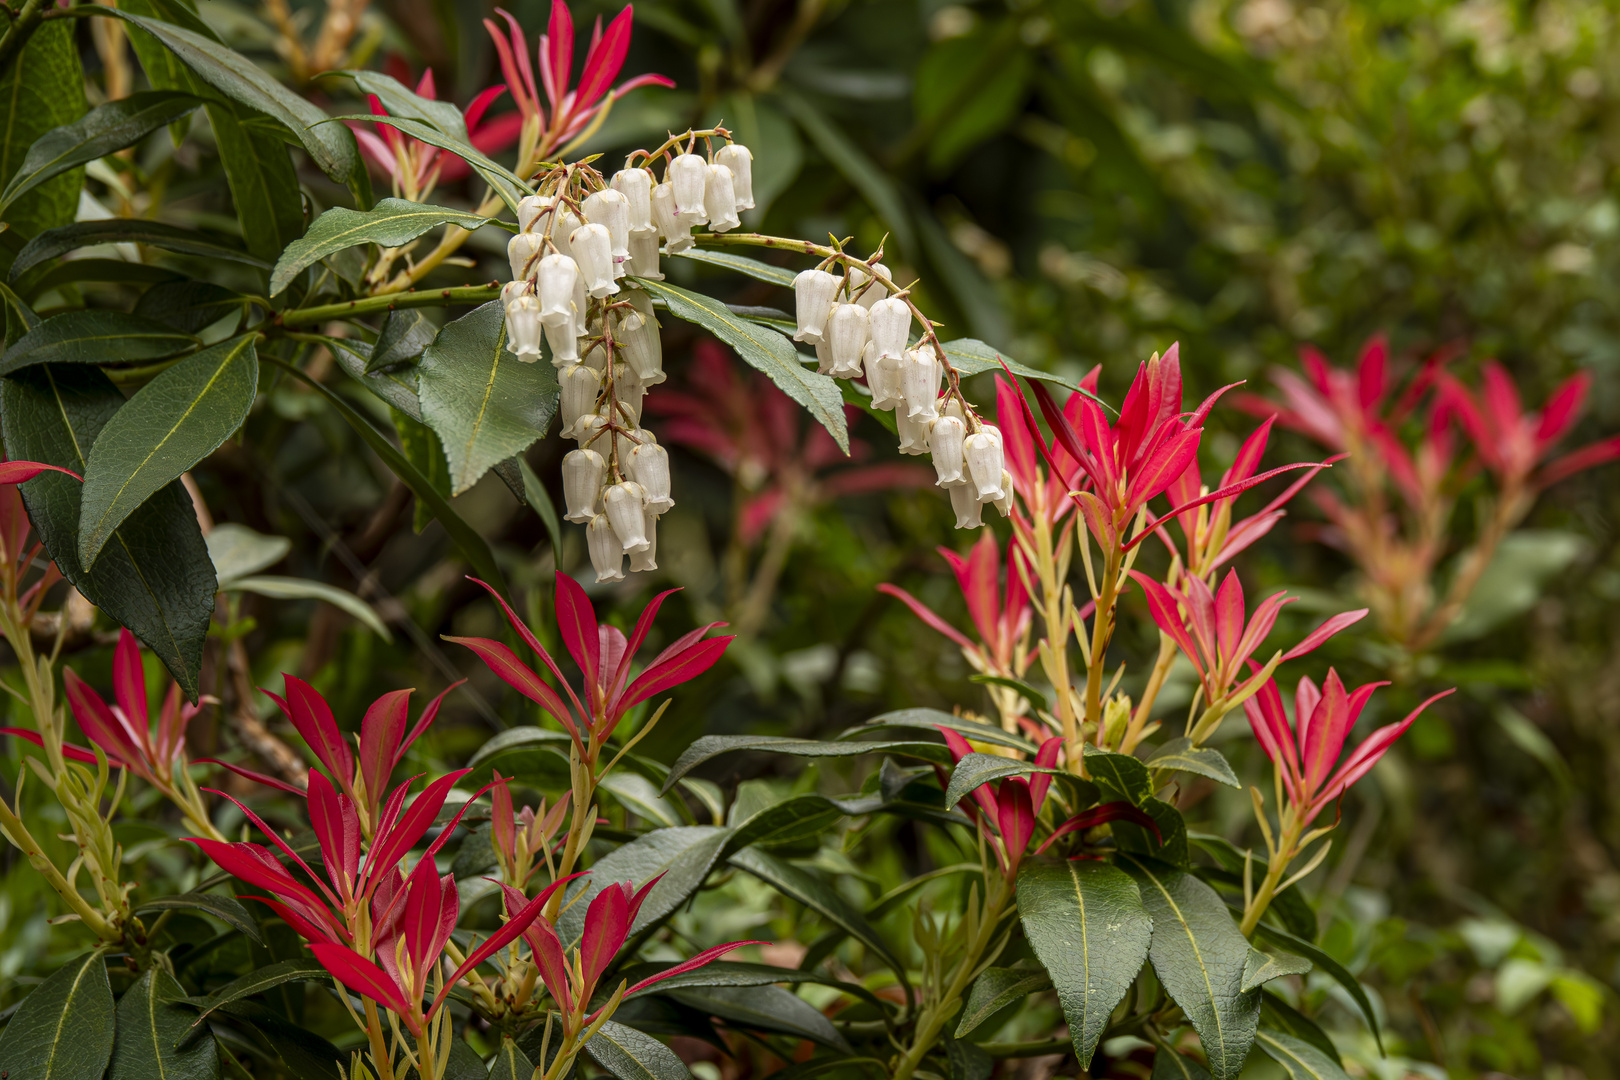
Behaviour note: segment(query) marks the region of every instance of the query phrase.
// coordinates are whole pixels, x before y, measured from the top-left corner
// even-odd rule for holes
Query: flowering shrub
[[[632,9],[595,26],[576,81],[573,14],[557,0],[535,51],[512,14],[484,21],[505,79],[460,108],[439,98],[431,69],[414,83],[361,66],[319,78],[286,5],[269,7],[297,93],[231,47],[187,5],[130,0],[117,8],[23,6],[0,40],[0,60],[62,65],[61,86],[82,91],[82,68],[54,53],[71,18],[126,28],[148,85],[36,132],[0,198],[10,208],[0,399],[0,631],[17,662],[22,768],[0,811],[0,831],[50,893],[63,952],[0,1030],[0,1078],[167,1076],[680,1080],[721,1049],[733,1074],[985,1078],[1007,1061],[1052,1053],[1081,1071],[1236,1079],[1257,1050],[1295,1077],[1349,1075],[1306,990],[1329,983],[1378,1043],[1381,1012],[1325,944],[1303,884],[1333,850],[1345,797],[1449,687],[1355,739],[1381,680],[1349,690],[1335,666],[1317,683],[1306,664],[1360,634],[1368,611],[1409,654],[1433,648],[1542,489],[1620,455],[1620,438],[1553,458],[1587,391],[1577,376],[1531,416],[1499,366],[1474,390],[1435,357],[1392,400],[1383,345],[1370,346],[1353,377],[1307,351],[1305,375],[1276,374],[1282,400],[1232,398],[1265,417],[1222,466],[1209,438],[1228,385],[1191,404],[1176,343],[1142,361],[1116,405],[1093,370],[1077,382],[1021,364],[973,338],[943,339],[926,288],[886,247],[754,232],[771,159],[722,122],[670,133],[609,166],[594,148],[618,100],[664,76],[619,77],[631,48]],[[751,651],[804,516],[847,495],[914,489],[971,537],[965,554],[942,546],[972,624],[966,630],[899,585],[872,583],[958,647],[991,706],[886,710],[843,729],[774,736],[668,723],[669,709],[721,719],[711,676],[728,657],[763,682],[767,666]],[[239,522],[229,485],[205,493],[192,472],[227,464],[249,441],[340,469],[376,459],[393,491],[361,534],[379,565],[368,568],[296,485],[282,494],[354,576],[355,590],[264,573],[292,547]],[[680,619],[664,590],[622,631],[604,606],[656,573],[694,455],[719,464],[740,491],[731,525],[739,562],[770,531],[730,636],[719,619]],[[388,638],[384,612],[445,675],[472,668],[413,714],[411,686],[393,686],[361,711],[364,661],[287,671],[248,655],[243,596],[320,602]],[[1286,590],[1257,599],[1245,555],[1306,488],[1363,574],[1367,605],[1294,618]],[[434,519],[489,620],[456,620],[447,656],[381,583],[380,554],[412,499],[420,527]],[[241,237],[133,214],[164,187],[131,154],[201,108],[208,115]],[[550,538],[547,575],[490,542],[461,496],[492,472],[534,511]],[[1481,469],[1495,488],[1491,512],[1442,596],[1435,586],[1457,488]],[[127,215],[64,212],[39,196],[83,165],[117,179],[113,159],[133,176]],[[898,827],[922,837],[898,886],[856,903],[860,865]],[[823,764],[792,792],[718,782],[742,753]],[[788,914],[786,931],[758,940],[690,913],[763,895]],[[302,452],[277,421],[316,413],[359,440],[350,455]],[[690,287],[700,267],[762,284],[793,311],[730,303]],[[481,704],[497,732],[470,745],[436,735],[455,692]],[[1044,1037],[1001,1042],[993,1019],[1034,999],[1056,1004]],[[1276,425],[1308,435],[1333,456],[1264,467]],[[74,604],[100,611],[111,672],[67,666],[68,642],[93,662],[96,618],[74,631]],[[706,336],[671,381],[663,331],[678,322]],[[505,281],[451,273],[476,266],[484,235],[503,234]],[[525,456],[554,424],[571,447],[542,479]],[[313,56],[352,59],[347,21],[324,21]],[[123,307],[88,303],[87,287],[142,285]],[[477,694],[500,683],[528,703],[503,713]],[[1410,664],[1391,664],[1403,707],[1420,697]],[[1244,756],[1269,763],[1271,789],[1241,779]],[[1124,656],[1141,639],[1158,645],[1140,674]],[[375,199],[368,164],[389,177],[391,197]],[[472,308],[436,327],[423,309]],[[1228,720],[1242,709],[1260,755]],[[717,340],[754,370],[739,378]]]

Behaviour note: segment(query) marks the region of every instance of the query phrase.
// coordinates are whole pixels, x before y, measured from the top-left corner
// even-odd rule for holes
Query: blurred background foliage
[[[1241,378],[1257,389],[1307,341],[1347,364],[1372,334],[1388,335],[1398,367],[1450,346],[1463,373],[1494,356],[1509,366],[1533,403],[1576,368],[1591,372],[1595,388],[1574,445],[1620,429],[1619,206],[1620,12],[1604,2],[1191,0],[641,0],[628,71],[662,71],[678,88],[640,90],[617,105],[591,147],[613,156],[694,124],[724,121],[756,154],[754,229],[786,236],[852,236],[862,252],[878,246],[952,336],[977,336],[1024,362],[1076,377],[1099,363],[1104,394],[1118,398],[1141,358],[1180,340],[1189,400]],[[1361,680],[1399,672],[1390,711],[1442,684],[1465,692],[1426,716],[1351,803],[1332,859],[1305,887],[1327,898],[1326,944],[1378,991],[1388,1020],[1385,1058],[1314,979],[1307,992],[1342,1031],[1352,1068],[1370,1075],[1605,1077],[1620,1073],[1620,634],[1620,485],[1612,468],[1579,475],[1546,496],[1494,565],[1463,626],[1430,655],[1401,658],[1360,626],[1320,655]],[[856,463],[826,455],[803,416],[778,424],[768,385],[717,357],[684,325],[665,327],[675,393],[726,403],[677,442],[677,510],[664,522],[660,570],[604,594],[633,616],[652,589],[681,584],[668,626],[726,618],[745,629],[727,662],[677,699],[648,750],[666,762],[701,732],[831,733],[889,706],[983,707],[962,657],[874,587],[896,581],[960,624],[966,617],[934,545],[966,546],[938,492],[913,486],[870,417],[855,424]],[[494,732],[535,714],[437,636],[505,632],[434,524],[415,534],[408,496],[312,393],[284,383],[195,478],[215,516],[294,540],[285,570],[360,591],[396,630],[388,643],[332,608],[243,601],[231,616],[260,686],[285,669],[313,679],[351,722],[380,691],[475,676],[419,753],[426,765],[461,761]],[[498,77],[480,3],[453,0],[349,1],[359,20],[353,62],[434,71],[440,96],[463,103]],[[194,139],[128,163],[145,182],[93,167],[90,186],[105,209],[231,229],[202,119]],[[457,504],[494,543],[537,628],[549,627],[548,572],[584,563],[581,537],[566,529],[559,552],[538,517],[490,477]],[[1289,613],[1302,624],[1353,602],[1349,563],[1309,539],[1314,512],[1302,498],[1288,521],[1241,561],[1250,593],[1287,585],[1308,596]],[[0,979],[37,970],[46,941],[37,881],[7,852]],[[200,13],[234,46],[293,79],[264,11],[228,0],[201,0]],[[906,828],[869,872],[871,893],[949,856]],[[860,778],[739,756],[713,779],[846,786]],[[222,637],[203,679],[226,702],[213,729],[271,713],[232,691]],[[735,892],[690,914],[769,928],[772,899]],[[1220,409],[1205,453],[1224,466],[1249,422]],[[80,635],[69,664],[104,685],[109,638]],[[1145,619],[1121,632],[1115,650],[1129,665],[1157,649]],[[737,303],[784,306],[779,290],[702,279]],[[1006,1038],[1042,1038],[1060,1020],[1054,1009],[1009,1019]],[[81,30],[93,97],[117,68]],[[352,93],[345,81],[314,77],[305,88],[333,110]],[[553,488],[560,446],[547,438],[528,457]],[[1262,765],[1246,735],[1222,746],[1255,779]],[[317,208],[340,199],[312,169],[299,174]],[[545,25],[542,0],[509,8],[531,32]],[[1475,521],[1465,488],[1455,526],[1460,547]],[[477,201],[464,180],[439,191],[437,202]],[[1280,439],[1270,465],[1311,453]],[[612,14],[618,4],[584,2],[575,19]],[[314,23],[322,6],[293,4],[289,17]],[[469,246],[497,277],[500,250]],[[994,390],[983,377],[970,396],[988,407]],[[1109,1067],[1132,1076],[1127,1046]]]

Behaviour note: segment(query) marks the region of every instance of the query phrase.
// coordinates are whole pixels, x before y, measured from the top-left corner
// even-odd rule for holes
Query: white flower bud
[[[566,329],[569,337],[576,336],[581,313],[576,311],[574,304],[581,269],[573,259],[565,255],[553,254],[540,260],[536,273],[537,291],[542,319],[548,325]]]
[[[683,154],[674,158],[667,170],[667,180],[672,186],[675,213],[677,221],[688,226],[702,225],[708,221],[704,200],[709,172],[708,164],[697,154]]]
[[[581,336],[578,341],[585,344],[580,351],[578,362],[589,367],[600,375],[606,372],[606,348],[600,340],[593,340],[587,336]]]
[[[981,526],[982,505],[975,497],[973,484],[957,484],[948,489],[956,519],[955,527],[959,529],[973,529]]]
[[[519,358],[531,363],[537,361],[541,354],[542,326],[538,301],[531,295],[524,294],[514,298],[504,307],[507,332],[507,349]]]
[[[535,233],[520,232],[514,235],[508,243],[508,255],[512,278],[516,280],[524,280],[532,277],[534,265],[539,259],[544,245],[543,239]]]
[[[691,224],[682,221],[676,216],[673,185],[667,181],[653,188],[652,199],[653,217],[660,235],[664,238],[668,254],[677,254],[690,249],[694,245],[690,235]]]
[[[566,438],[575,435],[581,418],[595,413],[602,383],[600,374],[588,365],[576,363],[561,369],[558,376],[560,388],[560,410],[562,426],[561,435]]]
[[[959,399],[953,397],[947,401],[945,405],[939,409],[942,415],[949,415],[966,422],[966,413]]]
[[[921,345],[915,349],[907,350],[901,363],[901,384],[908,414],[911,419],[926,422],[934,420],[937,416],[937,402],[943,370],[936,358],[932,346]]]
[[[624,359],[644,385],[655,385],[666,380],[662,364],[661,337],[658,323],[654,314],[650,297],[638,290],[630,290],[624,295],[635,307],[634,312],[622,313],[619,328],[614,331]],[[630,328],[631,315],[636,319],[636,326]]]
[[[723,233],[741,224],[736,212],[736,199],[731,171],[726,165],[716,164],[710,166],[705,192],[705,207],[710,229],[716,233]]]
[[[644,532],[649,544],[644,550],[630,554],[630,568],[631,572],[656,570],[657,532],[656,534],[657,515],[649,509],[644,509]]]
[[[980,430],[965,439],[963,453],[969,477],[975,487],[977,499],[982,502],[993,501],[1002,497],[1001,482],[1004,469],[1004,458],[1001,435],[998,429],[991,425],[984,425]]]
[[[597,224],[587,224],[579,227],[570,236],[574,257],[585,279],[586,288],[591,297],[602,298],[618,292],[619,288],[613,277],[612,240],[607,227]]]
[[[651,545],[644,532],[644,501],[642,487],[633,481],[626,481],[607,487],[604,496],[604,508],[614,533],[627,553],[635,553]]]
[[[587,221],[607,227],[610,238],[610,250],[615,261],[619,262],[628,258],[629,222],[629,208],[627,199],[622,193],[610,188],[592,193],[584,200],[581,207]]]
[[[938,480],[938,486],[945,487],[963,482],[964,446],[966,427],[962,420],[951,416],[941,416],[932,425],[929,441]]]
[[[907,348],[912,319],[910,308],[904,301],[896,299],[883,299],[870,306],[869,335],[880,356],[888,359],[899,360]]]
[[[644,441],[631,451],[628,464],[629,473],[643,489],[647,507],[653,514],[662,514],[673,508],[674,502],[670,497],[671,483],[668,451],[653,441]]]
[[[868,286],[869,275],[858,269],[852,270],[852,293],[856,298],[856,302],[869,309],[887,297],[894,289],[890,270],[882,262],[873,265],[873,273],[878,281]]]
[[[904,407],[895,409],[897,432],[900,440],[898,449],[903,454],[918,456],[928,453],[928,437],[930,432],[928,423],[914,420],[909,417]]]
[[[1009,517],[1012,509],[1013,481],[1010,473],[1004,470],[1001,479],[1001,496],[993,501],[993,504],[1003,517]]]
[[[656,233],[656,227],[652,219],[651,194],[654,180],[651,172],[644,168],[628,168],[615,173],[611,181],[612,188],[625,196],[627,204],[628,229],[632,237],[638,233]]]
[[[598,511],[597,504],[606,475],[606,462],[595,449],[576,449],[565,455],[561,468],[565,500],[566,520],[577,523],[588,523]]]
[[[520,232],[529,232],[531,226],[543,211],[550,208],[555,202],[555,196],[539,195],[532,195],[524,197],[518,201],[516,210],[518,223]]]
[[[629,241],[629,258],[626,270],[630,275],[647,280],[664,280],[659,261],[659,240],[656,232],[632,232]]]
[[[824,335],[830,347],[833,366],[832,376],[842,378],[851,378],[861,374],[862,354],[867,342],[868,312],[857,304],[836,304],[827,320]]]
[[[729,168],[732,175],[736,209],[754,209],[755,203],[752,188],[752,179],[751,174],[752,156],[748,148],[740,144],[732,143],[719,149],[715,154],[715,163]]]
[[[812,269],[804,271],[796,276],[793,284],[795,295],[797,319],[797,331],[794,335],[794,340],[815,342],[820,340],[840,282],[838,277],[825,271]]]
[[[560,369],[566,365],[578,362],[579,358],[578,346],[578,338],[573,331],[572,325],[559,323],[545,323],[543,314],[541,315],[545,339],[550,347],[552,365]]]
[[[904,399],[900,392],[900,361],[896,358],[886,358],[880,357],[873,342],[868,342],[863,354],[863,362],[868,388],[872,395],[872,408],[888,411],[904,404]]]
[[[606,514],[597,514],[587,525],[588,548],[592,564],[597,576],[597,584],[624,580],[623,563],[624,550],[621,542],[615,533]]]

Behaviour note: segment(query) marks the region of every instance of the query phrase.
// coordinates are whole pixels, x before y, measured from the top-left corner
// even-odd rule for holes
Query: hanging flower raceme
[[[709,630],[726,624],[712,623],[683,634],[662,651],[633,679],[632,664],[664,600],[678,589],[661,592],[645,607],[628,638],[615,627],[599,625],[589,599],[575,579],[559,571],[556,575],[556,605],[559,635],[585,678],[578,694],[540,641],[494,589],[474,578],[501,606],[513,628],[541,660],[561,690],[554,689],[503,644],[486,638],[447,638],[472,649],[496,675],[547,711],[568,731],[586,762],[595,763],[599,750],[631,708],[664,691],[695,678],[719,661],[733,637],[705,638]]]
[[[968,608],[978,640],[972,640],[907,591],[888,583],[879,584],[878,589],[901,600],[924,622],[959,645],[972,666],[982,673],[1008,678],[1022,678],[1031,660],[1029,637],[1031,614],[1027,589],[1017,563],[1020,558],[1016,546],[1009,546],[1005,563],[1005,587],[1001,583],[1003,562],[995,536],[985,531],[965,557],[943,547],[937,549],[951,567]]]
[[[390,179],[395,196],[414,202],[425,201],[441,180],[453,180],[469,174],[469,167],[462,158],[405,134],[392,125],[373,120],[374,132],[356,123],[349,124],[362,151]],[[502,116],[483,124],[488,107],[507,89],[500,85],[480,91],[462,113],[469,143],[485,155],[507,149],[516,140],[518,132],[511,119]],[[433,70],[427,69],[414,88],[417,95],[428,100],[437,100]],[[368,94],[368,106],[373,117],[385,117],[389,115],[378,96]]]
[[[1477,394],[1449,375],[1441,376],[1442,393],[1467,432],[1479,459],[1505,487],[1541,490],[1575,473],[1620,458],[1620,436],[1614,436],[1547,461],[1555,446],[1574,426],[1591,385],[1590,373],[1582,371],[1569,378],[1555,390],[1540,413],[1526,411],[1510,374],[1493,360],[1484,366],[1481,389]]]

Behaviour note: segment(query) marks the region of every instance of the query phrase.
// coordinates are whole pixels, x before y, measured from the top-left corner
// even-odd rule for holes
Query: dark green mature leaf
[[[136,303],[133,313],[188,333],[197,333],[232,314],[239,316],[250,301],[240,293],[206,281],[183,280],[160,283],[147,290]]]
[[[585,1051],[594,1061],[620,1080],[689,1080],[691,1074],[678,1056],[658,1039],[637,1030],[609,1020],[585,1046]]]
[[[1051,775],[1067,785],[1074,794],[1077,808],[1096,802],[1098,794],[1097,786],[1060,769],[1044,767],[987,753],[969,753],[960,759],[953,770],[945,795],[944,809],[950,810],[967,794],[986,783],[1007,777],[1033,774],[1037,773]]]
[[[218,919],[235,929],[245,934],[254,941],[262,944],[258,924],[244,906],[232,897],[219,894],[193,892],[152,899],[143,902],[133,910],[137,915],[155,911],[186,910],[201,912]]]
[[[107,1076],[108,1080],[211,1080],[219,1076],[220,1066],[216,1045],[211,1035],[186,1041],[193,1032],[191,1013],[183,1006],[185,992],[166,970],[154,964],[118,1002],[116,1039]]]
[[[873,950],[899,973],[904,969],[888,945],[860,912],[856,911],[829,883],[805,869],[777,858],[757,848],[746,848],[730,855],[729,863],[759,878],[783,894],[813,909],[824,918]]]
[[[1340,984],[1358,1005],[1382,1052],[1381,1034],[1376,1013],[1366,992],[1354,975],[1330,955],[1310,942],[1261,921],[1256,928],[1256,935],[1308,960]]]
[[[719,1017],[735,1026],[786,1034],[815,1041],[843,1052],[850,1052],[849,1044],[825,1016],[803,999],[780,987],[767,985],[756,987],[693,987],[671,990],[668,996],[703,1013]]]
[[[1342,1064],[1337,1047],[1323,1030],[1313,1021],[1296,1010],[1271,990],[1261,990],[1262,1011],[1261,1022],[1262,1030],[1269,1030],[1283,1033],[1313,1046],[1336,1063]]]
[[[1140,887],[1143,904],[1154,921],[1150,957],[1161,984],[1186,1014],[1200,1037],[1214,1080],[1235,1080],[1254,1041],[1260,1010],[1258,991],[1241,991],[1249,946],[1228,909],[1212,888],[1189,873],[1133,855],[1125,855],[1128,871]]]
[[[1118,821],[1111,823],[1111,831],[1119,848],[1166,861],[1182,868],[1189,867],[1190,857],[1185,820],[1175,806],[1151,796],[1141,804],[1141,809],[1150,816],[1158,827],[1158,834],[1134,822]]]
[[[57,127],[71,123],[85,113],[84,75],[74,41],[74,20],[40,24],[0,75],[0,178],[9,179],[19,174],[35,142]],[[84,176],[81,167],[62,175],[58,175],[18,198],[0,217],[23,236],[35,236],[44,231],[74,221]]]
[[[319,260],[345,248],[367,243],[376,243],[386,247],[401,246],[437,226],[451,222],[472,231],[493,219],[468,212],[427,204],[415,203],[395,198],[383,198],[369,211],[357,211],[341,207],[330,208],[312,223],[304,236],[292,242],[277,260],[271,277],[270,295],[275,296],[287,288],[299,273]]]
[[[696,969],[668,977],[641,991],[633,997],[657,994],[683,987],[702,987],[715,986],[748,987],[782,983],[811,983],[837,988],[882,1009],[881,1001],[863,986],[801,968],[782,968],[764,964],[729,961],[715,961]],[[673,965],[668,963],[644,963],[625,969],[621,974],[631,986]]]
[[[1245,967],[1242,990],[1246,992],[1277,978],[1289,975],[1302,975],[1309,972],[1313,965],[1302,957],[1282,951],[1267,952],[1251,947]]]
[[[490,186],[515,213],[518,200],[531,193],[529,185],[514,174],[473,147],[466,139],[447,134],[428,124],[402,116],[385,116],[369,114],[356,114],[332,117],[331,121],[362,121],[386,124],[411,137],[459,156]],[[341,125],[328,123],[328,127]]]
[[[836,380],[805,368],[793,344],[776,331],[765,329],[734,314],[721,302],[667,283],[636,279],[637,285],[664,302],[672,315],[702,327],[733,348],[746,363],[765,374],[777,387],[802,406],[827,429],[842,450],[848,454],[848,435],[841,394]]]
[[[945,1041],[948,1080],[989,1080],[995,1065],[994,1059],[982,1048],[974,1043],[963,1041],[946,1036]]]
[[[1016,375],[1031,379],[1036,379],[1074,389],[1074,384],[1060,376],[1033,368],[1019,362],[980,340],[969,338],[962,338],[943,343],[947,357],[962,375],[969,376],[989,371],[1003,372],[1002,362]]]
[[[241,977],[215,990],[205,997],[189,1000],[200,1011],[195,1023],[200,1023],[212,1013],[229,1004],[291,982],[332,982],[331,976],[319,962],[313,959],[291,959],[270,964]]]
[[[1277,1031],[1262,1029],[1256,1036],[1261,1049],[1284,1069],[1291,1080],[1348,1080],[1347,1074],[1338,1062],[1311,1043]]]
[[[46,979],[22,1003],[0,1034],[0,1070],[11,1080],[80,1080],[102,1077],[113,1049],[115,1034],[115,1008],[105,962],[99,950],[65,964]]]
[[[1152,768],[1181,770],[1204,776],[1223,784],[1241,789],[1243,785],[1221,752],[1210,747],[1196,747],[1188,737],[1180,737],[1171,740],[1159,747],[1148,760],[1147,764]]]
[[[338,183],[348,183],[355,169],[361,168],[357,145],[351,132],[341,124],[327,123],[327,116],[317,107],[282,85],[254,62],[197,31],[119,9],[100,9],[108,15],[121,18],[151,34],[201,79],[232,100],[268,116],[291,131],[321,170]]]
[[[0,375],[7,375],[22,368],[41,363],[76,363],[103,364],[155,360],[194,348],[199,343],[193,335],[148,318],[115,310],[79,309],[51,317],[27,333],[0,357]]]
[[[866,200],[891,231],[903,253],[916,257],[917,247],[910,216],[892,178],[800,93],[785,93],[779,99],[809,140]]]
[[[418,374],[412,365],[393,370],[367,370],[372,352],[371,344],[356,339],[323,337],[340,367],[373,395],[413,420],[421,422],[420,404],[417,394]]]
[[[679,257],[703,264],[725,269],[786,288],[791,288],[796,275],[793,270],[775,266],[725,250],[715,251],[693,248],[679,253]]]
[[[348,1056],[309,1028],[293,1022],[266,1006],[246,1000],[239,1000],[223,1006],[212,1015],[211,1023],[229,1024],[286,1065],[290,1075],[305,1080],[344,1080]]]
[[[771,1080],[805,1080],[836,1075],[841,1080],[863,1075],[883,1077],[888,1075],[888,1066],[878,1058],[837,1055],[811,1059],[770,1074]]]
[[[4,309],[4,343],[8,349],[29,332],[41,324],[41,320],[28,305],[14,291],[4,284],[0,282],[0,303]]]
[[[74,284],[80,282],[106,282],[139,284],[156,283],[179,283],[184,279],[178,272],[170,268],[140,263],[133,263],[118,259],[82,258],[62,262],[31,279],[29,291],[30,296],[40,296],[63,284]]]
[[[464,141],[469,138],[463,113],[451,102],[423,98],[391,76],[376,71],[347,69],[338,73],[354,79],[360,91],[365,94],[377,96],[389,116],[406,118],[429,124],[444,133]]]
[[[986,969],[973,983],[954,1034],[957,1039],[967,1038],[980,1026],[1005,1007],[1032,994],[1052,988],[1054,982],[1045,970],[991,967]]]
[[[433,486],[440,495],[448,500],[452,494],[448,464],[442,443],[433,429],[395,408],[390,410],[403,453],[411,463]],[[431,508],[420,499],[414,503],[413,530],[419,534],[433,519]]]
[[[74,122],[51,130],[36,140],[0,195],[0,212],[26,192],[63,173],[134,144],[155,130],[194,111],[202,102],[190,95],[170,91],[156,90],[135,93],[126,98],[99,106]],[[0,175],[4,175],[4,166],[0,164]]]
[[[514,1041],[504,1037],[491,1062],[488,1075],[491,1080],[533,1080],[536,1067],[517,1045]]]
[[[1156,1051],[1150,1080],[1210,1080],[1209,1072],[1199,1063],[1190,1058],[1164,1046],[1160,1046]]]
[[[245,334],[198,352],[167,369],[140,390],[107,424],[92,447],[84,476],[78,554],[85,566],[91,566],[120,524],[150,496],[210,454],[243,424],[257,392],[258,366],[254,334]]]
[[[138,508],[118,528],[91,571],[83,568],[76,554],[80,519],[81,483],[60,473],[43,473],[20,488],[33,525],[66,580],[115,621],[128,628],[159,656],[190,699],[197,700],[203,648],[213,611],[218,582],[189,496],[178,480],[165,486]],[[0,380],[0,414],[7,451],[19,459],[40,461],[85,473],[90,446],[126,402],[118,388],[96,367],[41,365]]]
[[[663,792],[667,793],[674,784],[698,765],[726,753],[747,750],[788,754],[805,757],[848,757],[874,753],[896,753],[948,765],[953,761],[948,750],[942,743],[910,741],[833,742],[772,736],[704,736],[693,742],[680,756],[664,781]]]
[[[475,770],[501,762],[502,772],[511,772],[513,768],[503,761],[515,753],[565,745],[571,741],[567,733],[526,726],[509,729],[499,733],[485,742],[469,761],[467,767]]]
[[[914,728],[937,733],[939,727],[951,728],[969,740],[1010,747],[1032,755],[1039,749],[1032,741],[1008,732],[998,726],[967,719],[935,709],[911,708],[881,714],[867,721],[862,727],[869,728],[891,727]]]
[[[631,934],[659,921],[677,909],[704,882],[731,830],[713,826],[683,826],[654,830],[611,852],[592,866],[590,877],[569,890],[568,899],[573,905],[558,918],[557,929],[565,944],[579,940],[589,902],[609,884],[624,882],[638,888],[660,873],[664,875],[648,894],[631,929]],[[573,898],[583,892],[584,896],[576,902]]]
[[[1146,765],[1135,757],[1111,752],[1086,744],[1083,758],[1087,772],[1113,797],[1125,799],[1141,807],[1153,793],[1153,785]]]
[[[736,824],[721,856],[725,858],[747,846],[757,843],[780,844],[820,834],[845,815],[845,811],[823,796],[816,794],[801,794],[762,809],[745,820]]]
[[[248,253],[220,243],[201,233],[160,222],[141,219],[109,219],[79,222],[49,229],[39,234],[18,253],[9,273],[9,280],[16,283],[29,269],[83,247],[112,243],[132,243],[149,245],[178,253],[212,259],[224,259],[267,269],[270,264]]]
[[[1103,862],[1069,861],[1057,864],[1030,861],[1020,868],[1017,884],[1018,907],[1025,934],[1057,990],[1081,1068],[1088,1067],[1112,1013],[1149,955],[1150,940],[1156,940],[1155,921],[1144,906],[1137,884],[1118,868]]]
[[[424,422],[438,434],[449,463],[452,494],[462,494],[496,464],[522,452],[542,436],[555,413],[560,396],[554,370],[549,364],[525,362],[506,350],[505,319],[500,301],[493,301],[446,325],[423,353],[420,361],[418,392]]]
[[[248,250],[262,260],[272,261],[303,232],[305,220],[303,199],[292,159],[276,125],[264,121],[248,107],[234,102],[209,103],[207,112],[232,195],[232,199]]]
[[[421,309],[392,310],[385,319],[372,348],[365,370],[370,373],[415,361],[437,336],[438,330]]]

